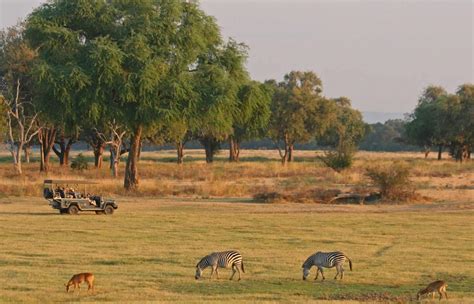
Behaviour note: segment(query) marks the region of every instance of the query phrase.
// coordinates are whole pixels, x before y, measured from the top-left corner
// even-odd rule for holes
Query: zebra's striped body
[[[328,268],[336,267],[337,271],[336,275],[334,279],[337,279],[337,277],[340,273],[340,279],[342,279],[344,275],[344,270],[343,265],[347,259],[349,262],[350,269],[352,272],[352,261],[343,253],[338,251],[336,252],[318,252],[308,257],[306,261],[302,264],[303,272],[303,280],[307,280],[306,279],[312,266],[317,266],[317,271],[315,281],[318,277],[320,271],[321,273],[323,281],[325,279],[323,271],[323,267]]]
[[[218,268],[226,268],[231,267],[233,272],[229,280],[232,280],[237,271],[239,275],[239,281],[241,278],[241,274],[240,270],[245,273],[242,259],[242,255],[238,251],[232,250],[233,251],[215,252],[210,254],[201,259],[201,260],[196,266],[196,273],[195,278],[198,279],[200,278],[204,269],[208,267],[212,267],[212,271],[210,277],[211,279],[215,271],[218,279],[219,277],[218,272]]]

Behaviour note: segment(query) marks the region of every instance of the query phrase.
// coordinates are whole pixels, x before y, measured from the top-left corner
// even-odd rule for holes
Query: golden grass
[[[353,168],[338,173],[325,167],[315,157],[321,151],[296,151],[296,162],[285,166],[280,165],[277,152],[273,150],[243,150],[241,163],[229,163],[226,159],[226,151],[222,151],[214,164],[209,165],[204,162],[203,150],[187,150],[184,165],[174,164],[175,151],[143,152],[139,167],[140,185],[138,192],[128,193],[123,190],[123,177],[113,179],[105,161],[104,168],[98,170],[92,168],[83,172],[75,172],[68,168],[60,168],[57,163],[53,164],[51,171],[48,176],[38,173],[38,163],[24,164],[24,176],[15,175],[5,153],[0,155],[3,160],[0,164],[0,193],[9,196],[40,196],[42,181],[46,178],[66,178],[94,180],[99,181],[99,185],[90,188],[90,192],[99,192],[107,195],[202,198],[223,197],[252,197],[257,193],[278,191],[289,196],[302,195],[320,189],[328,189],[345,191],[358,190],[375,190],[365,175],[366,168],[374,164],[387,164],[397,160],[402,160],[410,165],[411,171],[411,180],[421,195],[429,197],[428,202],[445,202],[468,203],[473,202],[474,192],[474,162],[459,164],[444,156],[446,160],[438,161],[432,156],[425,160],[422,153],[358,152]],[[85,155],[92,161],[92,153],[86,151]],[[120,171],[123,175],[124,162],[120,166]]]
[[[69,302],[143,302],[217,303],[234,302],[285,303],[322,302],[327,303],[386,302],[409,303],[419,289],[435,279],[444,279],[449,283],[448,292],[454,303],[474,303],[474,275],[472,249],[474,202],[474,161],[460,165],[449,159],[438,161],[431,156],[426,161],[421,153],[386,153],[358,152],[353,168],[338,173],[326,168],[315,159],[316,151],[296,151],[296,163],[283,166],[279,163],[277,151],[242,151],[241,163],[227,163],[224,150],[213,165],[205,164],[202,150],[188,150],[184,165],[173,164],[174,151],[144,152],[140,164],[141,185],[137,192],[125,193],[122,178],[112,179],[108,169],[91,169],[78,173],[54,164],[49,175],[39,174],[37,163],[25,164],[23,177],[15,175],[4,153],[0,153],[0,302],[24,303]],[[402,159],[412,167],[411,179],[420,194],[431,198],[427,202],[398,205],[255,204],[251,199],[256,193],[276,191],[303,197],[312,191],[364,189],[373,189],[364,171],[371,164],[386,164]],[[78,216],[60,216],[40,196],[44,178],[85,179],[101,182],[88,190],[117,198],[120,207],[113,216],[82,215]],[[301,280],[301,262],[315,250],[342,250],[354,260],[354,272],[347,271],[345,281],[305,282]],[[242,282],[230,282],[224,279],[230,272],[223,270],[219,281],[194,281],[194,267],[198,259],[214,250],[238,249],[243,253],[247,272]],[[96,276],[96,293],[66,294],[63,285],[73,273],[92,271]],[[327,270],[327,278],[334,276],[334,270]]]
[[[2,234],[0,250],[0,302],[23,303],[86,302],[135,302],[224,303],[228,302],[265,303],[341,303],[372,302],[379,300],[384,302],[407,303],[412,300],[419,289],[435,279],[446,279],[451,303],[472,303],[474,299],[474,268],[468,266],[472,264],[473,207],[464,210],[452,205],[406,205],[380,206],[297,204],[265,204],[243,203],[220,199],[195,201],[176,199],[119,198],[119,208],[113,216],[82,215],[76,216],[60,215],[50,208],[45,200],[37,198],[0,198],[0,230]],[[243,253],[246,271],[241,282],[228,282],[229,270],[220,270],[221,280],[194,280],[194,266],[201,257],[213,251],[237,248]],[[347,271],[344,281],[333,281],[334,269],[326,270],[326,282],[301,281],[301,265],[305,258],[318,250],[343,250],[354,262],[354,271]],[[73,274],[88,271],[96,275],[96,293],[66,294],[64,284]]]

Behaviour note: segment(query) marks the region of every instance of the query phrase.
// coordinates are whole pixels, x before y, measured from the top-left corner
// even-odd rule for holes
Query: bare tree
[[[108,133],[107,135],[97,129],[94,129],[96,133],[97,138],[99,138],[104,144],[109,146],[110,152],[110,160],[111,164],[112,174],[114,178],[118,177],[118,165],[120,161],[120,156],[127,150],[123,148],[123,139],[127,132],[121,125],[114,121],[109,123],[107,128]]]
[[[31,103],[27,101],[22,101],[20,97],[21,83],[20,79],[17,79],[15,89],[11,94],[3,94],[5,91],[6,85],[2,85],[2,95],[3,101],[6,106],[7,122],[7,146],[12,156],[15,170],[18,174],[22,174],[22,160],[21,155],[25,146],[29,146],[30,143],[40,130],[36,123],[37,122],[38,114]],[[8,98],[4,95],[9,95],[13,98]]]

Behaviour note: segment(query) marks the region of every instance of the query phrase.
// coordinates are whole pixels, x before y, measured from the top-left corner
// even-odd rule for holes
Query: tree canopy
[[[474,116],[474,85],[470,84],[465,84],[460,86],[455,94],[449,94],[443,89],[439,87],[428,87],[421,96],[418,104],[406,125],[406,136],[411,143],[425,146],[427,150],[426,155],[432,146],[438,146],[438,159],[441,159],[441,152],[444,147],[448,147],[452,155],[457,159],[461,161],[469,156],[472,151],[474,126],[473,124]]]
[[[283,164],[292,160],[294,147],[295,143],[307,143],[312,139],[321,137],[326,131],[335,117],[335,107],[334,103],[322,96],[322,83],[319,77],[315,73],[311,72],[292,71],[288,74],[286,74],[283,81],[279,83],[273,80],[265,82],[274,90],[271,107],[272,113],[268,133],[279,149]]]
[[[51,106],[69,119],[75,118],[77,113],[85,113],[88,119],[95,121],[108,117],[120,116],[132,132],[130,153],[128,157],[124,185],[128,189],[134,189],[138,184],[138,169],[137,164],[142,138],[159,120],[178,115],[174,110],[178,101],[169,100],[175,83],[169,82],[184,77],[183,74],[191,73],[190,68],[198,62],[198,58],[219,44],[221,40],[218,28],[213,18],[206,15],[195,3],[176,0],[86,1],[75,1],[59,0],[41,6],[30,15],[27,22],[27,36],[34,48],[38,48],[41,62],[37,67],[35,73],[39,89],[43,96],[43,104]]]

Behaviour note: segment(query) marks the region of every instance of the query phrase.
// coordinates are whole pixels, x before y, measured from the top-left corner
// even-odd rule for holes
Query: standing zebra
[[[237,270],[239,276],[238,280],[242,279],[240,269],[245,273],[242,256],[238,251],[232,250],[233,251],[215,252],[210,254],[201,259],[196,265],[196,269],[195,280],[199,279],[202,275],[202,271],[211,265],[212,269],[210,279],[211,279],[215,271],[218,279],[219,278],[218,271],[218,267],[225,268],[231,266],[233,271],[230,280],[232,280]]]
[[[308,257],[306,261],[302,264],[303,272],[303,280],[306,280],[312,266],[317,266],[317,271],[315,279],[316,281],[320,271],[322,276],[322,280],[325,279],[323,271],[323,267],[328,268],[336,267],[337,271],[336,275],[334,279],[337,279],[337,277],[340,273],[340,279],[342,279],[344,275],[344,270],[343,265],[347,258],[349,262],[350,269],[352,272],[352,261],[343,253],[338,251],[336,252],[318,252]]]

